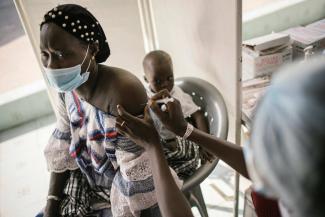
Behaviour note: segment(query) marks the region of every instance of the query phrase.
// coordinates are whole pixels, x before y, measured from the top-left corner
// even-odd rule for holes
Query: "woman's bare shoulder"
[[[110,78],[106,78],[110,80],[110,88],[109,92],[114,91],[113,100],[114,104],[119,104],[123,106],[126,110],[135,115],[138,115],[143,113],[144,108],[147,101],[147,95],[144,87],[139,79],[135,75],[128,71],[120,68],[114,67],[108,67],[109,73]]]

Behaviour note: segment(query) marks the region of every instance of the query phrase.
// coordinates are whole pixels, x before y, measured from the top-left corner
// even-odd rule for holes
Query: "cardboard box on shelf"
[[[255,114],[255,110],[259,101],[270,84],[270,77],[266,76],[265,77],[261,77],[244,81],[243,80],[242,87],[242,110],[246,117],[251,121]]]
[[[271,75],[275,71],[281,66],[286,63],[290,63],[292,60],[292,48],[290,44],[290,37],[288,34],[272,33],[272,34],[260,37],[243,42],[242,56],[243,60],[243,70],[247,77],[248,78],[253,78],[267,75]]]
[[[256,88],[261,88],[266,87],[270,85],[271,78],[268,76],[263,76],[265,77],[260,77],[243,81],[242,84],[242,91],[244,91]]]
[[[317,30],[315,31],[319,31],[320,34],[325,34],[325,19],[321,20],[320,20],[310,24],[306,26],[307,28]]]
[[[272,34],[267,35],[244,41],[243,44],[243,46],[252,50],[256,52],[266,50],[289,43],[290,39],[290,36],[287,34],[276,33],[272,33]]]
[[[300,59],[304,57],[305,51],[306,48],[311,46],[313,47],[312,51],[317,54],[318,53],[322,53],[325,48],[325,19],[318,21],[308,25],[304,27],[302,26],[291,28],[282,32],[290,35],[292,39],[293,43],[292,42],[293,52],[293,57],[296,61],[296,59]]]

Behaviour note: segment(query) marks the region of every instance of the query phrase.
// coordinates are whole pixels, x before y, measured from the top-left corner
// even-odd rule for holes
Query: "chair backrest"
[[[228,131],[228,115],[225,103],[221,94],[218,89],[208,82],[198,78],[190,77],[183,77],[175,80],[175,84],[181,88],[185,92],[191,95],[194,101],[201,109],[209,124],[209,128],[210,134],[222,139],[227,139]],[[190,177],[185,181],[182,190],[185,192],[190,190],[201,183],[213,170],[218,163],[218,159],[216,159],[210,163],[208,162],[203,165]]]
[[[221,94],[218,89],[208,82],[198,78],[190,77],[183,77],[175,80],[175,84],[181,88],[185,92],[191,95],[195,104],[199,106],[207,119],[209,124],[210,134],[223,139],[227,139],[228,129],[228,115],[225,103]]]

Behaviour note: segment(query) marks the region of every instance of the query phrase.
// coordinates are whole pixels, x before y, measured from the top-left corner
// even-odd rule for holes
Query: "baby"
[[[174,85],[173,67],[171,58],[169,54],[161,50],[157,50],[151,52],[146,55],[143,61],[143,66],[145,75],[144,78],[148,85],[147,92],[149,97],[150,97],[162,90],[167,89],[170,93],[172,97],[180,101],[184,117],[197,128],[205,132],[209,131],[206,119],[198,106],[193,101],[191,96],[182,91],[182,89]],[[170,165],[176,172],[180,178],[185,179],[193,174],[199,165],[200,159],[204,161],[212,158],[210,154],[204,150],[200,150],[198,146],[194,143],[183,139],[170,132],[155,120],[154,119],[157,130],[164,144],[164,149],[166,158]]]

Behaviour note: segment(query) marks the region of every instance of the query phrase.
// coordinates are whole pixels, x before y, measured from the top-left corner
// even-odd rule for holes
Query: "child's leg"
[[[171,147],[170,146],[169,144],[164,144],[164,149],[166,158],[170,167],[174,169],[177,174],[181,179],[185,179],[192,175],[198,167],[200,162],[199,146],[192,142],[179,137],[177,137],[175,141],[177,147],[176,150],[172,150],[167,147]]]

